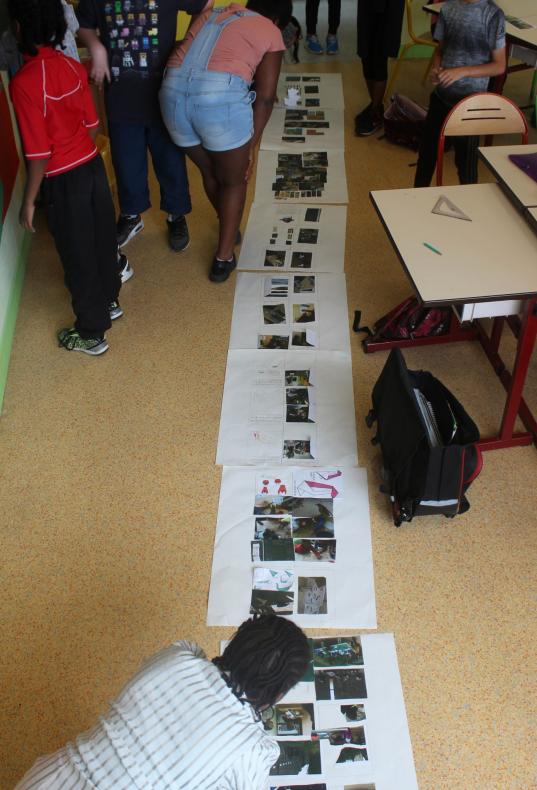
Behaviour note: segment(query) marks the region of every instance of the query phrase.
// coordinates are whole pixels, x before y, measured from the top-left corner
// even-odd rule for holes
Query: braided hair
[[[250,10],[258,13],[270,19],[281,29],[285,28],[291,19],[292,11],[292,0],[248,0],[246,7]]]
[[[256,616],[244,622],[226,648],[222,656],[213,659],[213,663],[219,668],[234,694],[240,699],[248,702],[258,711],[275,704],[279,698],[285,694],[299,681],[306,671],[310,658],[310,653],[307,638],[299,627],[287,619],[272,614]]]
[[[61,0],[8,0],[8,10],[11,18],[19,24],[19,44],[22,52],[35,56],[38,46],[47,46],[54,47],[61,46],[67,29],[63,8]]]

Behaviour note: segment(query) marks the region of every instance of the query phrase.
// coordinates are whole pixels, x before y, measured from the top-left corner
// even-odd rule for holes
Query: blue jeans
[[[152,161],[156,176],[160,186],[160,208],[171,215],[183,215],[191,212],[191,204],[184,152],[174,144],[161,121],[151,121],[147,123],[125,122],[109,122],[109,132],[113,162],[116,174],[121,214],[139,214],[151,207],[148,179],[148,149],[151,154]]]
[[[255,93],[249,91],[249,85],[240,77],[229,73],[194,69],[179,68],[167,68],[159,96],[162,115],[170,136],[176,144],[185,148],[201,144],[208,151],[226,151],[239,148],[250,140],[253,134],[253,116],[252,103],[255,98]]]

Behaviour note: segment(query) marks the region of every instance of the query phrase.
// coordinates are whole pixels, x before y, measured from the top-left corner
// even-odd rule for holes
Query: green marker
[[[439,255],[442,255],[441,251],[440,251],[430,244],[426,242],[423,242],[423,245],[430,250],[435,253]]]

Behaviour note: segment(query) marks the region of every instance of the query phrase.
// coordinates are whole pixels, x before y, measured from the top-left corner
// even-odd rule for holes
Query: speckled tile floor
[[[136,274],[121,296],[126,315],[110,331],[110,351],[100,360],[70,355],[55,347],[54,331],[71,319],[57,258],[41,224],[30,256],[0,426],[2,469],[0,500],[3,577],[0,611],[2,638],[0,717],[0,788],[9,789],[39,754],[54,750],[91,724],[143,658],[177,637],[196,638],[212,655],[230,630],[204,627],[220,475],[214,461],[234,284],[211,285],[205,277],[217,226],[193,173],[192,245],[182,256],[166,249],[163,215],[154,209],[146,217],[146,229],[127,249]],[[368,467],[379,629],[395,633],[420,790],[530,790],[537,787],[535,747],[537,692],[535,650],[536,638],[537,450],[533,447],[487,454],[484,470],[470,491],[471,511],[459,520],[421,519],[395,530],[384,498],[378,491],[379,452],[371,446],[363,420],[385,354],[365,356],[353,338],[353,362],[360,459]],[[352,136],[352,117],[365,100],[357,63],[329,62],[311,68],[342,69],[347,101],[347,165],[350,195],[346,264],[350,316],[359,305],[368,324],[410,292],[404,275],[368,199],[368,189],[409,186],[415,155],[373,138],[358,140]],[[459,345],[407,352],[408,365],[430,369],[456,392],[485,433],[496,428],[502,404],[502,390],[477,346]],[[406,65],[400,88],[425,100],[426,92],[419,85],[423,64]],[[537,354],[528,378],[527,398],[537,410]],[[522,101],[528,80],[521,75],[511,81],[507,93]]]

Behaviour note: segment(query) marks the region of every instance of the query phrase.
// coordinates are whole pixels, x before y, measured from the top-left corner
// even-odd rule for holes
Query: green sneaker
[[[105,337],[82,338],[79,333],[75,328],[67,328],[62,330],[57,334],[59,346],[64,348],[69,351],[79,351],[91,355],[99,355],[107,351],[109,347]]]

